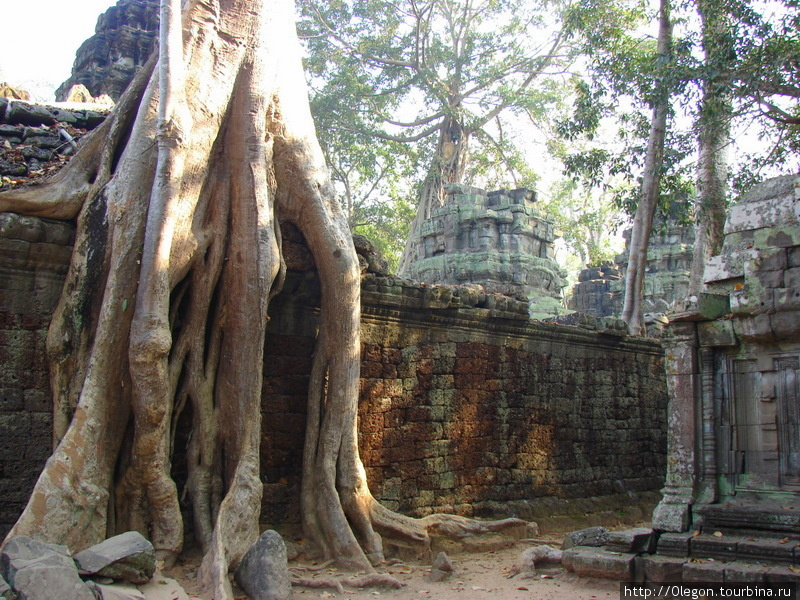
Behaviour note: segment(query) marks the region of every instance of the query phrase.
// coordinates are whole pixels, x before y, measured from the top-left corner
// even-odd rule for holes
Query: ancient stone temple
[[[665,225],[656,222],[649,242],[644,298],[646,318],[649,324],[674,307],[675,303],[685,301],[688,291],[694,240],[693,226],[673,223]],[[631,230],[623,232],[626,244],[626,250],[616,257],[613,265],[607,264],[582,270],[568,306],[576,311],[600,317],[621,315],[624,299],[624,280],[629,260],[629,249]]]
[[[111,7],[98,18],[95,34],[84,42],[77,51],[72,74],[56,91],[57,101],[66,100],[72,86],[80,84],[84,85],[94,97],[106,94],[116,101],[131,81],[137,69],[145,63],[156,45],[159,15],[159,2],[155,0],[119,0],[116,5]]]
[[[706,262],[704,276],[706,292],[683,303],[682,312],[671,315],[664,339],[669,394],[667,478],[662,500],[653,513],[652,527],[602,533],[602,540],[581,539],[564,553],[563,565],[579,575],[651,582],[783,584],[800,582],[800,316],[800,176],[785,176],[762,183],[740,198],[729,210],[722,253]]]
[[[684,312],[673,316],[666,341],[668,382],[670,390],[670,456],[664,498],[654,514],[654,527],[677,533],[699,526],[727,530],[747,529],[749,538],[759,537],[752,532],[781,537],[800,534],[800,178],[786,175],[761,184],[739,199],[728,212],[722,253],[706,262],[704,278],[707,291]],[[787,549],[773,543],[776,552]],[[752,544],[742,548],[755,553]]]
[[[528,299],[532,318],[552,316],[564,311],[561,301],[561,290],[566,285],[565,274],[554,259],[553,244],[555,237],[553,224],[535,208],[536,194],[529,189],[503,190],[488,192],[460,184],[447,184],[445,188],[446,200],[423,224],[420,235],[413,243],[414,258],[403,276],[423,282],[455,284],[482,284],[487,291]]]

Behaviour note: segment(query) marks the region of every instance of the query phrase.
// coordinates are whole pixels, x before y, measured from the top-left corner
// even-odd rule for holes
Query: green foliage
[[[445,162],[446,142],[463,143],[464,159],[454,174],[458,181],[488,187],[532,184],[536,179],[524,150],[525,141],[512,123],[516,120],[546,121],[548,110],[564,96],[561,73],[575,58],[574,44],[570,45],[560,14],[568,5],[567,0],[461,0],[339,1],[301,0],[299,29],[307,50],[306,67],[311,88],[312,108],[320,137],[345,205],[353,209],[360,199],[391,201],[394,196],[382,188],[418,190],[429,172]]]

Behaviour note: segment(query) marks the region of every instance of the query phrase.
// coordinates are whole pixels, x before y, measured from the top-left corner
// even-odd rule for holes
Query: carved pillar
[[[698,340],[695,322],[678,322],[672,324],[669,330],[670,336],[664,340],[666,376],[669,394],[668,413],[668,440],[666,484],[662,491],[663,498],[654,511],[652,522],[654,528],[666,531],[679,532],[688,530],[691,520],[691,510],[698,473],[696,455],[697,441],[697,411],[700,389],[698,366]]]
[[[703,347],[700,352],[701,366],[701,402],[702,408],[701,421],[701,446],[702,478],[696,501],[706,504],[718,501],[717,468],[717,404],[714,382],[714,350],[709,347]]]

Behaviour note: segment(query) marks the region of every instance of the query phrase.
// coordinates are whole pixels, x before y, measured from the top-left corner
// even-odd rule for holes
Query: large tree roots
[[[285,268],[281,254],[280,221],[293,222],[304,235],[315,260],[322,289],[320,331],[311,378],[303,471],[302,512],[306,537],[342,567],[367,574],[346,585],[370,585],[384,581],[372,566],[384,562],[382,537],[400,544],[426,546],[432,534],[467,535],[519,524],[515,521],[483,523],[441,515],[412,520],[384,509],[371,496],[357,449],[357,407],[359,372],[360,273],[350,231],[332,190],[310,116],[290,0],[185,0],[183,10],[183,76],[174,81],[151,61],[140,73],[105,124],[87,137],[76,155],[57,177],[35,190],[17,190],[0,196],[0,209],[58,218],[77,218],[78,230],[70,270],[47,340],[54,400],[55,447],[12,534],[27,534],[78,551],[116,533],[134,528],[149,537],[166,564],[181,552],[185,532],[177,487],[171,477],[178,419],[185,414],[192,427],[186,454],[186,489],[195,537],[205,553],[200,574],[208,594],[219,600],[233,598],[228,576],[257,537],[262,492],[259,458],[263,353],[270,300],[281,288]],[[159,102],[168,95],[173,107],[156,118]]]

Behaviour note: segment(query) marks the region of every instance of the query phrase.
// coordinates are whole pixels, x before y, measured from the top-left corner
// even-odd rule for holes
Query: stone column
[[[691,506],[697,481],[697,410],[700,393],[700,376],[698,370],[698,342],[695,322],[677,322],[670,325],[669,336],[664,340],[666,377],[669,395],[668,412],[668,440],[666,484],[662,491],[663,497],[653,514],[652,523],[654,528],[674,532],[686,531],[691,523]]]

